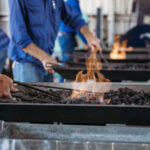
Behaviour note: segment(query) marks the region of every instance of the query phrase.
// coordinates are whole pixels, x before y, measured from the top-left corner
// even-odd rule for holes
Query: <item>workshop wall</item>
[[[9,16],[8,18],[9,14],[8,1],[9,0],[0,0],[0,27],[4,29],[6,33],[7,32],[9,35]]]

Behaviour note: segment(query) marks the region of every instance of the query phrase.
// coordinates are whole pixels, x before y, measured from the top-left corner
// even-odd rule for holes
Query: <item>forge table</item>
[[[150,106],[128,105],[103,105],[75,104],[36,104],[22,103],[24,104],[16,103],[2,103],[4,104],[0,104],[0,120],[2,120],[10,122],[20,122],[43,123],[54,123],[54,122],[66,124],[89,125],[96,125],[117,124],[121,124],[142,126],[149,126],[150,124]],[[111,89],[116,90],[121,87],[122,88],[128,87],[129,88],[138,91],[150,92],[150,86],[146,84],[125,84],[113,83],[110,88]],[[53,83],[49,84],[45,84],[43,83],[41,84],[47,86],[63,87],[72,88],[73,84],[70,83],[58,84]],[[35,85],[42,85],[39,83]]]
[[[150,127],[140,127],[141,125],[146,126],[150,126],[150,106],[123,106],[93,105],[68,105],[56,104],[58,105],[50,104],[32,104],[26,103],[22,104],[4,103],[0,105],[0,120],[6,121],[2,126],[3,131],[0,131],[0,150],[51,150],[104,150],[136,150],[146,150],[150,149]],[[121,87],[122,88],[128,87],[129,88],[138,91],[144,90],[146,92],[150,92],[150,85],[144,84],[123,84],[113,83],[110,89],[116,90]],[[51,83],[32,83],[31,85],[45,86],[45,88],[50,86],[62,88],[74,88],[72,83],[59,84]],[[128,126],[126,125],[137,125],[135,126]],[[12,122],[19,122],[17,123],[10,123]]]
[[[110,69],[102,69],[101,72],[107,79],[109,79],[113,82],[123,81],[127,80],[136,81],[148,81],[150,78],[150,70],[127,70],[127,69],[122,70],[116,69],[118,70],[113,69],[109,70]],[[55,70],[64,78],[70,80],[74,80],[76,79],[76,75],[82,70],[83,70],[85,69],[77,68],[73,69],[69,68],[66,68],[62,69],[64,68],[59,69],[61,68]]]

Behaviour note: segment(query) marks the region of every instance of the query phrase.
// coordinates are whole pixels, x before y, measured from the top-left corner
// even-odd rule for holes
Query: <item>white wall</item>
[[[80,2],[81,8],[83,13],[86,13],[90,15],[96,15],[97,8],[101,8],[102,12],[103,15],[107,15],[107,24],[104,25],[107,26],[107,31],[108,42],[110,46],[111,46],[113,42],[113,38],[115,34],[123,34],[136,25],[136,15],[132,13],[132,8],[133,0],[80,0]],[[94,26],[94,23],[91,24]],[[94,22],[93,20],[90,21]],[[104,35],[104,30],[103,33]],[[93,29],[93,27],[91,28]],[[93,31],[95,30],[91,30]],[[96,24],[95,25],[96,27]]]
[[[131,12],[131,11],[133,0],[80,0],[80,5],[83,13],[86,13],[90,15],[96,15],[96,9],[100,7],[101,9],[102,7],[103,13],[103,14],[107,14],[105,15],[109,14],[110,9],[109,8],[112,2],[114,3],[115,11],[115,13],[122,14],[130,14]]]
[[[9,11],[8,4],[8,0],[0,0],[0,12],[7,13],[8,15],[8,9]]]
[[[0,27],[4,29],[6,33],[7,32],[9,35],[9,24],[8,21],[9,23],[8,13],[9,15],[8,11],[9,12],[8,4],[8,0],[0,0]]]

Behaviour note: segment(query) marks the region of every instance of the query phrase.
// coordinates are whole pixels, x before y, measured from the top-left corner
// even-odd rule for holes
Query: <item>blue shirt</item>
[[[66,3],[67,4],[73,9],[82,17],[81,9],[80,8],[79,4],[79,0],[67,0]],[[66,25],[65,25],[63,21],[61,21],[60,28],[59,27],[60,31],[65,32],[76,32],[70,28]],[[86,45],[87,43],[87,42],[85,38],[82,34],[76,33],[83,41]]]
[[[11,39],[9,47],[8,55],[12,60],[20,62],[25,62],[27,61],[42,65],[40,61],[28,54],[23,51],[22,49],[32,43],[36,44],[39,47],[44,50],[47,54],[51,55],[53,52],[54,43],[59,29],[60,21],[61,20],[71,28],[77,32],[78,32],[80,28],[86,24],[79,14],[74,11],[71,7],[66,4],[65,4],[64,0],[9,0],[10,16],[10,25]]]
[[[3,50],[7,50],[9,43],[9,39],[5,32],[1,29],[0,30],[0,51]]]

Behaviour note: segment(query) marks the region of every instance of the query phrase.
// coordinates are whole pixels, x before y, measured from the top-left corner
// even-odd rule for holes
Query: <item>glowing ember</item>
[[[122,41],[120,45],[119,39],[120,41],[120,36],[118,35],[116,36],[115,37],[115,41],[113,45],[113,49],[111,53],[110,54],[110,58],[113,59],[122,59],[120,60],[126,59],[126,52],[128,51],[129,52],[133,51],[133,47],[128,47],[127,49],[127,45],[128,41],[126,40]]]
[[[96,87],[97,89],[97,83],[100,82],[110,82],[110,80],[106,79],[103,74],[100,73],[100,71],[102,68],[102,64],[100,60],[96,58],[97,50],[94,51],[96,52],[91,53],[91,55],[86,60],[86,67],[87,71],[85,74],[84,71],[81,71],[77,74],[74,86],[75,88],[76,89],[77,85],[79,90],[73,90],[72,95],[72,99],[76,99],[78,98],[85,97],[86,95],[86,100],[89,101],[98,98],[101,103],[105,103],[104,98],[104,93],[97,92]],[[90,91],[89,93],[89,89],[91,89]],[[81,84],[76,84],[79,83]]]

